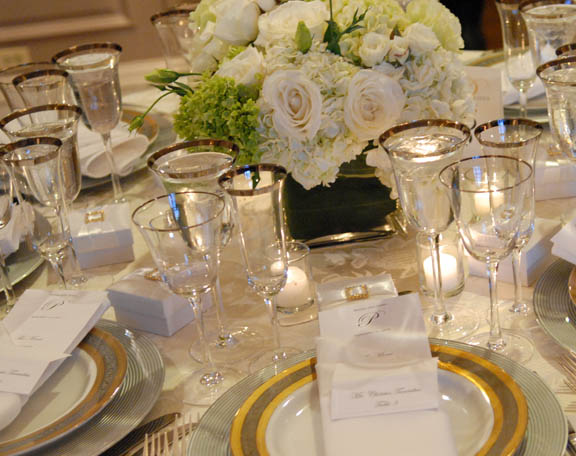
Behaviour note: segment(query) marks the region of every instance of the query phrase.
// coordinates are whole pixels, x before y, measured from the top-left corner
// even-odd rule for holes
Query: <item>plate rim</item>
[[[266,443],[266,431],[273,413],[284,399],[297,390],[316,379],[316,356],[312,356],[297,363],[270,378],[252,392],[239,408],[234,417],[230,429],[230,449],[233,456],[246,456],[242,444],[242,436],[245,422],[248,414],[257,400],[276,384],[294,373],[304,369],[310,369],[310,373],[288,385],[276,394],[266,405],[259,416],[256,431],[255,443],[259,456],[270,456]],[[493,363],[475,354],[451,347],[431,343],[430,348],[433,354],[444,354],[468,360],[484,368],[497,378],[507,389],[514,399],[517,409],[517,419],[515,428],[502,450],[502,455],[512,455],[521,444],[527,429],[528,417],[528,408],[525,396],[520,387],[505,370]],[[505,424],[505,417],[503,405],[499,395],[486,380],[460,365],[439,359],[439,368],[461,376],[469,381],[488,397],[494,416],[494,423],[490,434],[476,455],[487,455],[497,442]]]
[[[93,328],[79,344],[77,348],[84,351],[95,363],[97,375],[87,394],[70,410],[60,417],[46,425],[26,435],[11,440],[0,442],[0,451],[7,446],[13,448],[1,453],[6,456],[21,454],[24,452],[35,451],[64,437],[92,419],[116,396],[124,379],[127,368],[127,356],[124,348],[117,339],[108,332],[98,328]],[[95,337],[105,343],[115,355],[116,369],[108,384],[94,403],[94,401],[105,381],[105,358],[96,345],[89,342],[91,337]],[[42,437],[49,429],[67,421],[74,418],[71,422],[59,428],[54,432]],[[89,408],[76,417],[74,416],[84,409],[89,404]],[[14,447],[20,443],[23,445]]]
[[[576,306],[576,267],[575,265],[572,269],[570,274],[568,278],[568,293],[572,303]]]

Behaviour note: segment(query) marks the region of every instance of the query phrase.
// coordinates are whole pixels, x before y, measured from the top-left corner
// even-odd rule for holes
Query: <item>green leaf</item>
[[[328,26],[326,29],[323,39],[323,41],[327,43],[327,49],[333,53],[337,55],[341,55],[341,51],[340,49],[339,42],[341,34],[338,24],[331,19],[327,22]]]
[[[296,32],[295,39],[299,51],[305,54],[309,51],[312,45],[312,35],[310,31],[306,25],[303,21],[299,21]]]

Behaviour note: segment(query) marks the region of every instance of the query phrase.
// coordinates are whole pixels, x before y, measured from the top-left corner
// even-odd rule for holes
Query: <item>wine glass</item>
[[[231,169],[239,152],[238,145],[228,141],[211,139],[201,139],[173,144],[154,153],[149,157],[147,163],[149,168],[161,181],[167,192],[204,191],[223,195],[226,204],[223,216],[223,223],[221,247],[218,251],[217,266],[219,270],[221,251],[230,241],[233,230],[231,203],[228,196],[218,184],[218,178]],[[216,336],[207,336],[214,360],[218,362],[237,361],[248,356],[261,346],[262,341],[259,335],[246,326],[236,326],[232,327],[228,325],[222,297],[220,282],[217,274],[215,285],[212,289],[212,299],[215,304],[218,329]],[[191,345],[191,356],[198,360],[203,350],[199,343]]]
[[[431,337],[452,338],[462,338],[476,330],[480,320],[473,310],[463,305],[453,304],[449,311],[446,306],[443,293],[440,244],[440,235],[448,228],[453,218],[448,194],[438,180],[439,173],[448,164],[460,158],[463,147],[470,141],[470,129],[461,123],[438,119],[428,119],[401,124],[386,131],[380,137],[380,144],[390,157],[401,205],[410,224],[419,232],[425,233],[431,254],[433,309],[425,313],[425,320]],[[419,263],[420,269],[425,266]]]
[[[68,73],[60,69],[44,69],[20,74],[13,79],[12,83],[21,97],[24,103],[28,107],[32,107],[40,105],[55,104],[72,104],[75,102],[68,80]]]
[[[277,295],[286,284],[288,264],[285,227],[283,218],[282,191],[287,173],[284,168],[270,164],[240,166],[219,177],[219,183],[231,197],[234,209],[234,218],[238,227],[242,255],[249,285],[259,295],[263,298],[270,318],[273,334],[274,347],[266,350],[251,362],[249,370],[254,371],[271,364],[278,368],[278,363],[299,352],[296,348],[282,346],[280,342],[276,302]]]
[[[13,168],[13,174],[26,182],[26,191],[20,189],[25,199],[33,205],[34,225],[32,236],[32,240],[34,247],[45,259],[49,261],[59,278],[63,287],[67,287],[63,264],[70,247],[71,241],[66,202],[64,195],[60,150],[62,143],[60,139],[52,137],[36,137],[19,140],[3,146],[0,150],[4,154],[3,159]]]
[[[56,64],[49,62],[33,62],[31,63],[21,64],[0,70],[0,90],[7,102],[10,111],[21,109],[26,107],[21,95],[16,88],[13,83],[14,78],[22,74],[49,69],[59,69]]]
[[[222,217],[225,207],[224,199],[218,195],[206,192],[180,192],[161,196],[144,203],[134,211],[132,218],[146,242],[162,279],[172,292],[187,299],[194,312],[198,335],[204,349],[203,366],[187,379],[184,394],[184,402],[195,405],[208,405],[244,376],[234,369],[218,367],[214,365],[209,348],[206,342],[201,301],[201,296],[215,286],[217,272],[217,252],[221,241]]]
[[[60,139],[62,143],[60,154],[61,177],[63,186],[64,198],[67,207],[71,207],[81,190],[81,174],[78,154],[77,131],[77,125],[82,112],[78,106],[61,104],[49,104],[15,111],[0,120],[0,129],[6,133],[12,141],[21,139],[42,136],[50,136]],[[86,282],[86,278],[82,272],[77,260],[76,254],[72,243],[70,243],[70,251],[67,256],[70,260],[65,274],[67,283],[76,286]],[[25,186],[21,192],[25,193],[29,190]],[[21,184],[26,183],[21,178]]]
[[[8,167],[4,161],[0,159],[0,231],[8,225],[12,218],[14,206],[14,183]],[[5,305],[0,308],[0,320],[13,308],[16,299],[14,293],[11,283],[8,277],[4,253],[0,250],[0,286],[3,288],[6,300]]]
[[[53,56],[52,60],[67,71],[77,101],[82,109],[84,122],[89,129],[101,134],[110,169],[114,195],[114,203],[125,202],[119,176],[112,149],[111,132],[118,124],[121,118],[122,106],[121,91],[118,73],[118,64],[122,48],[117,43],[91,43],[68,48]]]
[[[576,56],[576,43],[569,43],[561,46],[556,49],[556,56],[559,58]]]
[[[461,237],[465,247],[472,257],[487,264],[490,294],[490,332],[476,335],[466,341],[470,344],[485,346],[496,352],[507,356],[521,363],[530,359],[534,349],[529,340],[518,334],[501,329],[498,311],[497,282],[497,273],[499,262],[513,252],[522,222],[524,212],[530,210],[530,200],[532,196],[532,167],[525,161],[514,157],[489,155],[467,158],[449,165],[440,174],[440,181],[450,191],[451,203]]]
[[[190,27],[189,15],[194,11],[194,8],[185,8],[180,7],[159,12],[151,16],[150,20],[154,27],[160,40],[167,68],[174,70],[181,73],[189,73],[191,66],[189,56],[192,40],[195,34],[195,30]]]
[[[539,123],[526,119],[498,119],[480,125],[475,129],[474,133],[485,155],[504,155],[524,160],[535,169],[537,145],[544,128]],[[514,282],[514,301],[509,310],[514,313],[526,315],[528,311],[528,304],[522,297],[522,285],[520,275],[520,266],[522,251],[530,239],[534,230],[535,206],[535,183],[534,174],[532,172],[531,185],[528,190],[530,194],[528,201],[529,205],[523,213],[519,230],[512,253],[512,263]]]
[[[505,69],[507,77],[514,89],[518,91],[519,95],[520,117],[526,117],[527,109],[527,93],[534,84],[536,77],[535,67],[532,56],[527,28],[519,8],[521,0],[512,1],[508,0],[496,0],[496,4],[499,16],[503,40],[503,44],[505,59]]]

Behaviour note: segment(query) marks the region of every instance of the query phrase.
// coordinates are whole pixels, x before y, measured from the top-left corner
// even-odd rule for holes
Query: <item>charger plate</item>
[[[118,391],[126,372],[127,362],[126,353],[119,341],[107,332],[99,329],[93,329],[43,386],[28,401],[15,421],[9,426],[0,432],[0,453],[4,456],[25,454],[29,451],[39,449],[69,434],[93,418],[109,403]]]
[[[431,344],[439,346],[442,351],[445,347],[478,356],[503,369],[517,384],[525,396],[529,417],[524,437],[514,454],[518,456],[562,456],[564,451],[567,439],[567,426],[562,409],[554,395],[538,375],[509,359],[480,347],[468,345],[460,342],[430,339]],[[283,363],[278,370],[270,366],[244,379],[228,391],[207,410],[193,436],[189,447],[188,456],[202,455],[207,456],[230,456],[230,430],[235,416],[254,391],[279,372],[314,356],[314,352],[308,352],[294,357]],[[299,456],[311,456],[316,453],[302,451]]]

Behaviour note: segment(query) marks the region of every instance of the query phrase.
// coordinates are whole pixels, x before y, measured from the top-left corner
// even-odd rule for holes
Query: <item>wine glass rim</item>
[[[420,119],[422,120],[411,121],[399,124],[392,127],[380,135],[379,140],[380,145],[388,154],[392,150],[385,146],[385,142],[397,134],[414,128],[433,127],[441,127],[452,128],[459,131],[464,134],[464,137],[456,143],[448,145],[433,153],[427,154],[423,154],[416,152],[410,154],[416,157],[438,157],[454,151],[471,139],[471,131],[468,126],[461,122],[444,119]]]
[[[210,192],[196,191],[189,191],[187,192],[174,192],[153,198],[143,203],[132,212],[132,221],[138,228],[154,232],[177,232],[183,229],[190,229],[198,227],[210,222],[221,216],[225,209],[225,202],[222,196]],[[191,225],[181,226],[177,228],[155,228],[137,221],[138,215],[142,210],[158,201],[172,197],[176,195],[188,195],[190,194],[200,194],[214,196],[221,204],[221,206],[217,212],[211,217],[203,221],[203,222]]]
[[[154,13],[150,18],[150,23],[155,24],[158,19],[174,16],[179,16],[188,15],[196,10],[194,8],[174,8]]]
[[[68,111],[76,113],[78,118],[82,115],[82,110],[78,105],[58,104],[48,104],[46,105],[42,105],[36,106],[29,108],[25,108],[14,111],[8,115],[0,119],[0,129],[4,129],[9,123],[18,118],[28,115],[44,111]]]
[[[96,42],[94,43],[90,43],[72,46],[56,53],[52,58],[52,62],[69,69],[86,69],[101,65],[99,61],[96,65],[92,64],[87,65],[85,64],[65,64],[59,61],[66,57],[77,54],[81,55],[84,54],[88,54],[101,49],[107,49],[113,52],[115,56],[122,52],[122,48],[119,44],[112,42]]]
[[[234,143],[230,141],[213,139],[197,139],[178,143],[165,147],[151,154],[147,161],[148,168],[155,173],[163,177],[167,177],[175,179],[179,179],[196,178],[211,175],[218,172],[226,170],[233,166],[239,154],[239,147]],[[190,171],[176,172],[161,170],[157,169],[156,162],[163,156],[179,150],[185,150],[189,148],[204,146],[212,146],[221,147],[229,150],[233,154],[228,154],[231,158],[231,162],[196,171]]]
[[[536,73],[538,77],[542,79],[546,83],[552,82],[557,85],[566,86],[576,86],[576,82],[566,81],[558,81],[551,78],[550,75],[546,74],[548,69],[552,73],[559,70],[565,69],[564,66],[567,65],[570,67],[576,67],[576,56],[567,56],[546,62],[542,64],[536,69]]]
[[[18,70],[22,70],[26,67],[37,65],[54,65],[56,70],[57,65],[53,62],[47,61],[43,61],[39,62],[31,62],[15,65],[8,67],[0,68],[0,76],[6,76],[6,73],[12,72]],[[11,84],[14,77],[13,75],[9,75],[10,80],[9,82],[0,80],[0,83],[5,83],[3,84],[9,83]]]
[[[268,163],[258,163],[260,164],[245,165],[237,167],[223,174],[218,180],[219,185],[229,194],[233,196],[253,196],[268,193],[278,187],[287,176],[287,170],[283,167],[279,165]],[[230,181],[235,177],[246,173],[247,172],[259,172],[262,171],[269,171],[279,174],[279,179],[271,184],[259,188],[251,189],[238,189],[226,188],[224,184]]]
[[[520,118],[507,118],[505,119],[498,119],[489,121],[478,126],[474,131],[474,135],[480,144],[490,147],[497,148],[514,148],[523,146],[540,137],[543,131],[543,126],[539,123],[530,119]],[[521,125],[534,128],[536,131],[534,135],[528,139],[510,142],[496,142],[484,139],[481,138],[481,133],[502,125],[511,126],[519,126]]]
[[[59,139],[54,137],[34,137],[32,138],[26,138],[0,146],[0,154],[2,159],[13,166],[19,166],[23,167],[32,166],[47,162],[57,158],[63,142]],[[38,157],[32,158],[11,158],[11,154],[14,154],[16,150],[35,145],[48,145],[57,146]]]
[[[25,73],[18,75],[12,79],[12,85],[17,86],[25,81],[30,80],[44,76],[51,76],[49,75],[57,76],[61,76],[65,78],[69,75],[67,71],[58,68],[50,69],[37,70]]]
[[[562,57],[563,54],[571,51],[576,50],[576,41],[572,43],[565,44],[563,45],[558,47],[555,52],[558,57]],[[565,56],[568,57],[570,56]]]
[[[529,11],[541,6],[552,5],[575,5],[576,2],[572,0],[524,0],[520,2],[519,7],[520,12],[528,15],[529,16],[536,17],[542,19],[552,19],[561,18],[566,16],[566,14],[539,14],[535,15]]]
[[[525,160],[513,157],[502,155],[475,155],[477,156],[468,157],[452,163],[446,166],[440,171],[439,176],[440,182],[449,189],[452,188],[450,184],[444,177],[448,169],[453,168],[463,163],[474,160],[492,158],[500,158],[508,160],[512,160],[526,165],[530,171],[528,175],[520,181],[510,186],[499,188],[492,188],[484,190],[474,190],[460,189],[461,192],[466,193],[473,193],[478,194],[502,192],[515,188],[531,179],[534,171],[532,166]]]

